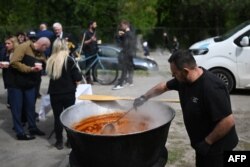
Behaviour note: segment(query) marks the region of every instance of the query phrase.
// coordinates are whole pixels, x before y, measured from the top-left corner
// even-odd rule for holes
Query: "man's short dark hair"
[[[88,22],[88,27],[89,29],[91,25],[97,21],[92,20]]]
[[[197,65],[195,60],[192,54],[189,50],[179,50],[175,52],[170,56],[170,58],[168,60],[169,63],[174,63],[176,67],[180,70],[182,70],[187,67],[188,68],[195,68]]]

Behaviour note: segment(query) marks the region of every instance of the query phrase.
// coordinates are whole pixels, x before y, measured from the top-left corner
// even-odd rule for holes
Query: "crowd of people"
[[[82,81],[83,77],[73,55],[78,46],[69,34],[64,32],[61,24],[57,22],[53,24],[53,31],[48,30],[47,25],[42,23],[38,32],[30,31],[26,34],[21,32],[14,36],[7,37],[5,40],[5,47],[1,50],[0,57],[0,67],[2,70],[4,86],[7,90],[7,104],[11,111],[13,122],[13,129],[18,140],[33,140],[37,136],[43,136],[46,134],[37,127],[35,107],[36,101],[39,96],[39,92],[41,81],[41,76],[44,72],[50,79],[48,87],[48,92],[54,116],[54,129],[56,141],[54,146],[59,150],[63,149],[63,127],[60,121],[60,115],[65,108],[72,106],[75,102],[75,94],[77,85]],[[202,68],[197,66],[194,58],[190,52],[186,50],[179,50],[179,45],[176,37],[173,37],[176,45],[169,59],[170,67],[172,74],[174,78],[166,82],[160,83],[141,96],[135,99],[133,107],[137,108],[149,99],[170,90],[176,90],[179,94],[185,126],[190,139],[191,145],[196,150],[196,166],[202,167],[211,166],[221,167],[223,163],[223,152],[226,150],[231,150],[238,144],[238,138],[235,129],[235,125],[234,118],[232,114],[230,98],[225,84],[208,71]],[[134,73],[133,57],[136,51],[135,34],[129,22],[125,20],[120,22],[117,33],[116,40],[122,49],[118,58],[121,69],[121,75],[113,90],[122,89],[125,83],[133,87],[133,71]],[[96,29],[97,25],[96,21],[90,21],[87,30],[83,33],[81,49],[87,58],[96,54],[98,50]],[[90,72],[85,77],[89,84],[94,83]],[[87,66],[93,62],[93,59],[88,59]],[[25,126],[27,122],[29,134],[25,131]]]
[[[15,35],[10,36],[5,39],[5,44],[0,53],[0,67],[2,70],[3,80],[4,86],[7,91],[7,106],[11,111],[13,123],[13,130],[15,131],[17,140],[31,140],[35,139],[35,136],[43,136],[46,134],[36,126],[37,115],[35,107],[36,101],[40,95],[39,91],[41,82],[41,76],[46,73],[50,79],[48,87],[48,94],[50,94],[51,103],[54,115],[54,128],[56,139],[55,147],[58,149],[63,149],[63,143],[62,132],[63,128],[61,123],[59,117],[63,110],[75,103],[75,93],[77,85],[82,79],[82,75],[74,59],[70,56],[77,47],[77,46],[68,34],[63,32],[63,27],[59,22],[53,24],[53,31],[49,30],[46,23],[41,23],[37,32],[33,31],[33,30],[26,33],[19,32]],[[26,124],[28,125],[26,130]]]
[[[118,57],[118,61],[120,65],[121,69],[121,75],[119,79],[118,78],[118,82],[113,88],[113,90],[122,89],[124,85],[124,84],[128,84],[129,86],[133,86],[133,80],[134,68],[133,57],[135,57],[136,51],[136,44],[135,33],[131,28],[131,26],[129,22],[125,20],[124,20],[120,22],[119,29],[117,36],[117,41],[120,46],[122,49],[119,56]]]
[[[75,52],[78,46],[71,34],[63,31],[63,27],[61,23],[57,22],[52,25],[51,31],[46,23],[40,23],[38,31],[31,30],[27,32],[19,32],[15,35],[10,36],[5,39],[5,44],[0,53],[0,68],[2,69],[4,86],[7,91],[7,107],[11,110],[13,122],[13,129],[18,140],[34,140],[36,135],[44,137],[45,133],[37,127],[36,122],[38,116],[35,110],[36,99],[40,97],[40,88],[42,75],[47,75],[50,79],[48,87],[48,92],[54,116],[54,129],[56,140],[55,146],[58,150],[63,148],[63,139],[62,135],[63,127],[60,121],[59,117],[63,110],[75,103],[75,93],[77,85],[83,78],[79,68],[75,60]],[[116,39],[122,50],[119,56],[119,62],[122,68],[122,73],[118,83],[114,86],[114,90],[123,88],[124,83],[133,86],[133,57],[135,54],[135,33],[131,29],[130,23],[124,20],[119,24]],[[91,57],[86,63],[87,68],[92,64],[98,49],[98,40],[96,31],[97,25],[97,21],[89,21],[87,29],[82,35],[82,44],[80,49],[86,57]],[[93,84],[95,78],[90,74],[94,72],[90,70],[85,77],[88,84]],[[25,127],[27,123],[29,133],[26,132]]]

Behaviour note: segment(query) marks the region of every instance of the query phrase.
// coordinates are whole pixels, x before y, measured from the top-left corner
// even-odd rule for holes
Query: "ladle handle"
[[[131,108],[127,111],[126,111],[124,115],[117,119],[115,122],[117,122],[121,119],[131,111],[136,108],[134,106]]]

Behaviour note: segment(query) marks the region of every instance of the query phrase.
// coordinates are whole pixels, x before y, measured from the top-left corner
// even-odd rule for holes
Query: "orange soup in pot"
[[[139,132],[148,130],[149,128],[150,118],[146,116],[142,115],[133,114],[131,113],[127,115],[121,119],[117,122],[113,123],[113,122],[123,116],[124,112],[116,112],[112,113],[94,116],[88,118],[84,118],[84,119],[74,124],[73,127],[74,130],[90,134],[98,134],[96,135],[102,134],[103,127],[108,123],[112,123],[114,124],[115,129],[110,135],[126,134]]]

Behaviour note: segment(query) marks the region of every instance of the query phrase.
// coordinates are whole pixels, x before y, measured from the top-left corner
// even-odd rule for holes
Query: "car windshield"
[[[220,36],[214,38],[215,43],[216,42],[220,42],[225,40],[232,36],[234,34],[241,29],[250,24],[250,21],[247,21],[234,28],[230,30],[226,33]]]

